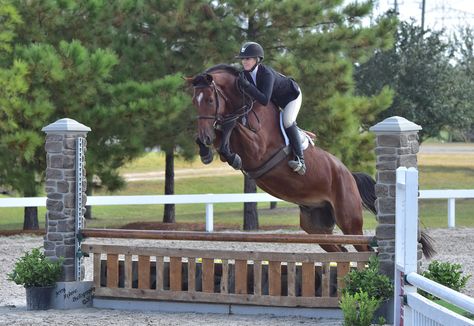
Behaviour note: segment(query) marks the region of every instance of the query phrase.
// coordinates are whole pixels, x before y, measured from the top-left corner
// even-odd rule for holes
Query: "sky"
[[[474,28],[474,0],[425,0],[425,27],[435,30],[445,28],[449,31],[453,31],[457,30],[459,26],[469,26]],[[375,5],[375,13],[382,13],[394,7],[394,2],[398,4],[400,19],[408,21],[411,17],[421,24],[422,6],[422,0],[378,0],[378,4]]]

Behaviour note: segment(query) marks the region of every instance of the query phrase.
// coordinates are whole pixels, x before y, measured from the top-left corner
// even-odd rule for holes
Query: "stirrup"
[[[292,170],[300,175],[304,175],[306,171],[306,167],[303,159],[296,157],[296,160],[287,161],[289,166]]]

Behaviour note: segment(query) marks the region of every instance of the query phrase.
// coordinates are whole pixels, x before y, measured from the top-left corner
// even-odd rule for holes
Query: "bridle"
[[[236,78],[237,87],[241,92],[243,96],[243,106],[234,110],[230,113],[226,115],[219,114],[220,101],[219,99],[221,98],[227,103],[231,104],[230,101],[223,91],[213,80],[209,85],[198,85],[194,86],[194,89],[206,88],[210,88],[213,90],[214,96],[216,100],[215,113],[214,115],[198,115],[196,119],[210,119],[214,120],[213,125],[214,129],[220,129],[222,125],[226,125],[230,123],[234,123],[236,121],[240,118],[246,116],[249,112],[253,110],[253,106],[254,102],[245,92],[242,92],[238,86],[237,80]]]

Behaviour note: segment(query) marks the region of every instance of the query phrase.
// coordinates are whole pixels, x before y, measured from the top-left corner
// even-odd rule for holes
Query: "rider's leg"
[[[287,104],[283,111],[283,123],[291,145],[294,152],[296,156],[295,160],[290,160],[288,163],[293,170],[301,175],[305,174],[306,168],[304,161],[303,151],[301,146],[301,142],[298,129],[295,121],[301,106],[302,97],[301,90],[299,95],[296,99],[292,101]]]
[[[288,128],[284,128],[290,141],[290,144],[296,157],[294,160],[289,160],[288,164],[294,171],[301,175],[305,174],[306,170],[300,136],[296,123],[295,123]]]

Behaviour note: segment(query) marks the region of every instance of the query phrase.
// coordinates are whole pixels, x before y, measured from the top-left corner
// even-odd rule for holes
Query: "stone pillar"
[[[41,129],[46,133],[46,161],[47,165],[45,183],[47,197],[46,208],[46,235],[44,239],[45,255],[54,260],[60,257],[64,257],[63,274],[61,281],[76,281],[75,267],[76,259],[76,208],[80,212],[82,220],[85,209],[85,200],[83,200],[82,209],[76,207],[76,167],[77,163],[76,150],[77,141],[79,137],[85,138],[90,128],[81,124],[74,120],[65,118],[59,120]],[[84,177],[82,186],[83,193],[86,189],[86,182]],[[84,154],[86,145],[84,140]],[[85,169],[81,172],[85,176]]]
[[[395,214],[396,174],[396,169],[401,166],[417,168],[417,154],[419,150],[418,133],[422,128],[402,117],[395,116],[386,119],[370,128],[370,130],[376,134],[376,168],[377,172],[376,179],[376,204],[378,225],[376,228],[376,236],[378,244],[380,266],[381,272],[393,279],[394,275],[395,253]]]

